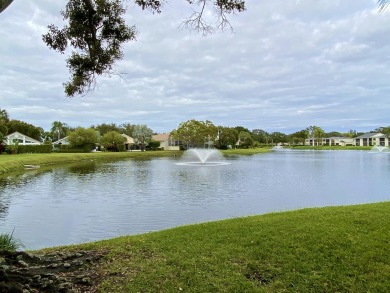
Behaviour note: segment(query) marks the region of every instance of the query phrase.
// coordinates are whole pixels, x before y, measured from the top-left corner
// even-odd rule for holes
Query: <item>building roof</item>
[[[163,133],[161,134],[153,135],[152,138],[153,141],[157,141],[161,142],[166,141],[169,139],[170,135],[170,133]]]
[[[337,139],[341,140],[342,139],[351,139],[351,140],[354,138],[343,136],[337,136],[333,137],[325,138],[327,139],[331,139],[336,140]]]
[[[358,139],[368,138],[377,137],[381,137],[385,135],[381,133],[364,133],[364,134],[357,137],[355,138]]]
[[[131,137],[125,134],[120,134],[126,139],[125,144],[127,143],[128,144],[134,144],[134,139]]]
[[[68,139],[67,141],[68,136],[67,136],[63,138],[61,138],[61,139],[54,142],[52,144],[56,145],[59,144],[69,144]]]
[[[27,140],[33,143],[37,144],[41,144],[41,142],[35,139],[23,134],[19,132],[14,132],[4,137],[8,140],[11,138],[18,139],[22,139]]]

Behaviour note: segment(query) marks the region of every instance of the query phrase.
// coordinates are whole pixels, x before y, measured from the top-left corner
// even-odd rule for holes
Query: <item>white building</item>
[[[18,132],[15,132],[5,136],[5,141],[7,145],[12,145],[17,142],[20,145],[41,145],[41,142],[30,137],[26,135],[22,134]]]
[[[376,146],[374,145],[381,146],[390,146],[390,138],[385,135],[381,133],[366,133],[364,134],[359,136],[355,138],[355,145],[358,146]]]

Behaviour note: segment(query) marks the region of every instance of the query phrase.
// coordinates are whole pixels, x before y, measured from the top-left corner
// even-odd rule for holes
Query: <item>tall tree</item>
[[[273,132],[270,134],[270,138],[273,144],[284,143],[286,143],[288,140],[287,135],[283,133],[279,132]]]
[[[252,146],[254,142],[254,141],[252,137],[249,132],[243,131],[242,130],[239,134],[239,143],[240,147],[247,148]]]
[[[54,139],[60,140],[60,139],[65,137],[70,129],[68,125],[67,124],[60,121],[54,121],[50,130],[51,134],[51,137]]]
[[[251,133],[253,139],[258,142],[260,143],[264,143],[268,144],[269,137],[269,133],[261,129],[253,129]]]
[[[151,139],[153,132],[153,131],[144,124],[140,124],[142,125],[135,125],[134,128],[132,136],[134,140],[139,146],[142,151],[144,151],[146,146],[146,143]]]
[[[288,138],[291,144],[301,144],[303,145],[305,141],[305,139],[307,139],[309,135],[309,133],[307,129],[303,129],[303,130],[298,131],[289,135],[288,134]]]
[[[239,133],[238,132],[235,128],[219,126],[218,128],[217,143],[218,148],[228,148],[229,146],[234,147],[238,141],[238,137]]]
[[[132,124],[128,122],[126,122],[122,124],[118,127],[120,128],[120,133],[127,134],[125,135],[132,136],[134,128],[135,125]]]
[[[317,146],[321,144],[322,144],[322,139],[325,135],[325,134],[324,130],[320,127],[316,126],[311,126],[307,128],[307,129],[309,133],[309,137],[314,139],[316,142]]]
[[[205,121],[200,121],[194,119],[181,123],[177,129],[171,132],[171,135],[177,140],[179,140],[185,143],[187,148],[190,147],[204,147],[206,143],[209,147],[210,142],[217,140],[218,129],[212,122],[207,120]]]
[[[91,128],[96,129],[98,132],[99,130],[100,135],[103,135],[109,132],[115,131],[120,133],[121,132],[121,128],[115,123],[103,123],[95,126],[91,126]]]

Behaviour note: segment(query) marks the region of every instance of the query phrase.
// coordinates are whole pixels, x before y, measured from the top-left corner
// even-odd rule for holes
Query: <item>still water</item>
[[[390,154],[359,151],[292,151],[284,150],[265,154],[250,156],[234,156],[227,158],[228,165],[206,167],[177,165],[180,159],[175,157],[146,160],[129,160],[107,163],[91,162],[48,170],[39,170],[29,171],[24,174],[0,179],[0,233],[8,233],[14,229],[14,235],[26,245],[26,249],[36,249],[45,247],[93,241],[117,236],[143,233],[193,223],[309,207],[344,205],[384,201],[390,200]]]

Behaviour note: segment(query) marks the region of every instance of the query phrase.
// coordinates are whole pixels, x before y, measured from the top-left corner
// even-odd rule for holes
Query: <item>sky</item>
[[[15,0],[0,16],[0,108],[7,111],[11,119],[21,120],[50,131],[52,121],[60,121],[72,127],[87,127],[103,123],[117,123],[145,124],[157,133],[170,132],[182,123],[191,119],[212,121],[214,125],[232,127],[238,126],[288,134],[316,125],[328,132],[370,131],[382,126],[389,126],[390,98],[390,11],[380,13],[375,0],[246,0],[246,12],[228,16],[234,31],[226,30],[206,37],[182,28],[183,20],[192,14],[192,7],[184,0],[168,1],[160,15],[143,10],[127,1],[126,23],[137,28],[137,40],[124,45],[124,58],[115,65],[115,75],[99,77],[96,89],[86,96],[67,98],[62,85],[70,78],[65,61],[67,56],[49,49],[42,41],[42,34],[47,33],[47,25],[54,24],[61,27],[63,23],[60,13],[67,1],[33,0]]]

